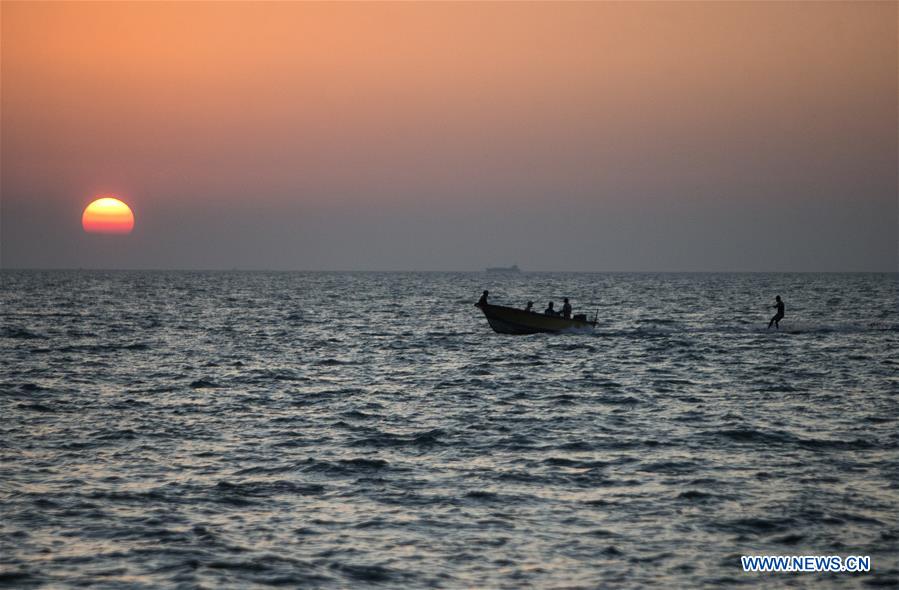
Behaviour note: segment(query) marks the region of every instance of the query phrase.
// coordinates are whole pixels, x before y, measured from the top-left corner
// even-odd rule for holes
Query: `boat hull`
[[[540,314],[510,307],[486,304],[477,305],[482,311],[492,329],[497,333],[522,335],[540,333],[556,333],[586,331],[592,331],[596,322],[584,321]]]

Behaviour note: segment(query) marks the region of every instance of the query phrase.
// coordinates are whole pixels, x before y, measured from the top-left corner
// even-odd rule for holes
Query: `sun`
[[[134,225],[134,216],[129,206],[121,200],[112,196],[99,196],[85,208],[82,217],[82,225],[85,232],[90,233],[113,234],[128,234],[132,232]]]

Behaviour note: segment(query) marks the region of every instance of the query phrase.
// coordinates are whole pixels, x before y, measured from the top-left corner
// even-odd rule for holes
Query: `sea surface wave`
[[[665,587],[768,585],[857,588],[899,586],[899,281],[896,274],[354,273],[1,271],[0,293],[0,587],[228,587]],[[486,287],[495,303],[517,305],[571,297],[576,311],[599,317],[593,334],[512,336],[494,334],[473,303]],[[873,572],[865,574],[745,574],[740,567],[741,554],[871,555]],[[765,329],[776,293],[787,303],[780,332]]]

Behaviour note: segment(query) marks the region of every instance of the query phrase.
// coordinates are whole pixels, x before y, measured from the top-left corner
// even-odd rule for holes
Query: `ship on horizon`
[[[520,272],[520,270],[516,263],[511,266],[507,267],[487,267],[485,272],[492,273],[516,273]]]

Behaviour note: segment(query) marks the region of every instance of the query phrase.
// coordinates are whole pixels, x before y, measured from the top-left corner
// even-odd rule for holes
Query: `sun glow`
[[[82,225],[85,232],[92,233],[117,234],[129,234],[134,228],[134,216],[129,206],[120,200],[110,196],[103,196],[90,203],[85,209],[82,216]]]

